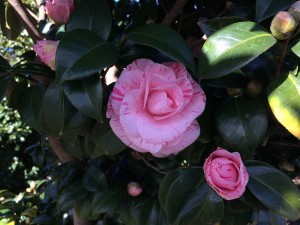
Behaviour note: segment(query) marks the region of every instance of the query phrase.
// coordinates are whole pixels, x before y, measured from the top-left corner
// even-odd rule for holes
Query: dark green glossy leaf
[[[209,224],[213,224],[220,220],[224,213],[224,205],[223,200],[213,189],[209,187],[206,183],[202,182],[191,194],[186,201],[177,218],[176,224],[181,225],[191,224],[196,225],[200,224],[203,225]]]
[[[280,171],[273,167],[267,164],[262,162],[251,161],[245,164],[250,177],[247,186],[257,199],[267,207],[282,216],[290,220],[296,220],[300,218],[300,193],[296,185],[292,182],[290,178]]]
[[[12,67],[11,72],[17,74],[21,74],[26,76],[31,75],[31,76],[34,75],[44,76],[46,77],[53,78],[55,77],[55,73],[47,66],[43,64],[31,63],[27,63],[21,64],[17,64]]]
[[[202,30],[204,34],[208,37],[217,31],[226,26],[231,24],[239,22],[246,21],[246,19],[241,17],[220,17],[222,18],[217,18],[209,20],[201,21],[197,23],[198,25]]]
[[[65,82],[63,86],[64,92],[71,103],[77,109],[82,113],[95,119],[102,122],[102,98],[103,100],[102,93],[102,84],[100,78],[97,76],[92,76],[92,77],[84,79],[77,81],[71,81]]]
[[[257,1],[256,2],[256,21],[260,23],[261,22],[266,19],[272,16],[273,16],[280,11],[284,10],[291,6],[295,1],[293,0],[259,0]]]
[[[82,0],[77,4],[70,17],[67,28],[67,32],[77,29],[86,29],[91,31],[95,33],[104,40],[108,39],[110,32],[112,23],[112,19],[109,6],[108,7],[107,1],[103,0]]]
[[[57,208],[62,211],[66,211],[74,207],[75,203],[80,201],[84,199],[87,195],[88,193],[84,188],[82,185],[81,180],[75,180],[66,186],[58,193],[57,200]]]
[[[23,121],[25,121],[27,124],[35,129],[40,130],[41,128],[41,115],[40,113],[46,88],[44,86],[40,85],[35,85],[23,90],[18,97],[18,101],[17,108]]]
[[[84,175],[83,180],[83,186],[88,190],[93,192],[107,190],[108,188],[106,177],[102,170],[94,165],[90,165]]]
[[[78,216],[80,216],[82,218],[89,218],[91,216],[92,212],[92,199],[93,195],[90,195],[82,201],[76,202],[74,208]]]
[[[47,89],[44,96],[43,101],[41,105],[41,110],[42,128],[47,134],[55,136],[58,136],[61,132],[63,125],[62,106],[63,100],[63,96],[62,89],[58,87],[53,84],[51,84]]]
[[[170,172],[165,176],[160,185],[159,191],[158,195],[160,204],[164,210],[165,208],[166,210],[166,204],[168,192],[170,188],[173,183],[177,178],[180,174],[180,171],[178,170],[174,170],[176,171]]]
[[[76,109],[64,95],[63,97],[63,105],[62,109],[63,119],[63,127],[61,133],[62,134],[66,133],[64,132],[72,131],[81,127],[88,121],[88,117],[87,116]]]
[[[223,199],[215,193],[216,192],[206,184],[202,170],[197,168],[192,169],[175,171],[168,174],[161,183],[159,193],[159,199],[161,204],[165,209],[169,224],[178,225],[184,225],[189,224],[193,225],[212,224],[218,221],[223,215],[224,208]]]
[[[96,214],[107,213],[118,208],[120,204],[123,200],[124,193],[121,188],[112,188],[105,192],[97,192],[94,197],[93,200],[92,204],[93,214]]]
[[[2,31],[5,37],[11,40],[16,40],[22,31],[23,28],[21,23],[15,11],[11,5],[7,2],[6,6],[5,7],[6,28],[2,29]]]
[[[261,143],[265,136],[267,130],[268,124],[268,119],[266,111],[264,106],[262,102],[258,99],[253,98],[249,100],[239,97],[240,98],[230,98],[219,105],[216,112],[216,121],[218,129],[221,135],[233,148],[241,153],[243,157],[248,158],[252,158],[255,150],[257,146]]]
[[[156,199],[151,199],[151,198],[142,204],[140,213],[139,214],[139,223],[137,224],[150,225],[155,225],[159,223],[159,208],[158,203]]]
[[[85,78],[93,75],[100,72],[103,69],[114,64],[118,60],[119,54],[118,49],[113,45],[107,42],[105,42],[99,37],[91,31],[81,29],[77,29],[66,34],[59,44],[56,55],[56,59],[57,73],[56,82],[59,84],[67,80],[75,80]]]
[[[198,64],[198,74],[200,79],[204,78],[205,79],[220,77],[230,73],[242,67],[275,44],[277,42],[270,33],[264,27],[252,22],[239,22],[227,26],[216,32],[207,39],[200,53]]]
[[[144,25],[137,28],[130,32],[127,37],[128,39],[140,44],[150,46],[155,48],[162,52],[171,58],[182,63],[186,66],[193,72],[195,72],[195,65],[193,56],[184,39],[174,30],[166,26],[161,25],[157,24],[147,24],[149,25]]]
[[[292,74],[285,76],[281,76],[271,82],[268,87],[268,101],[271,109],[274,115],[279,122],[291,133],[300,140],[300,83],[300,79]]]
[[[12,77],[8,75],[3,75],[5,76],[1,76],[0,79],[0,102],[2,101],[5,96],[5,93],[8,85],[12,78]]]
[[[233,213],[229,211],[227,211],[224,215],[224,216],[220,222],[220,225],[248,225],[250,221],[252,212],[251,211],[242,213]]]
[[[203,175],[201,170],[199,169],[189,169],[191,170],[182,171],[180,175],[176,178],[170,187],[167,193],[166,202],[166,212],[169,223],[173,224],[176,220],[181,211],[182,208],[188,197],[195,188],[196,185],[203,179]],[[190,185],[185,185],[188,184]]]
[[[0,55],[0,72],[3,72],[9,70],[11,67],[7,60]]]

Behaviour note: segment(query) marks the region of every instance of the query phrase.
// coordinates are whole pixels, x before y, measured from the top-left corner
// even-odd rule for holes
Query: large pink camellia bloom
[[[158,157],[164,157],[171,154],[175,154],[187,147],[196,140],[200,133],[200,129],[196,119],[204,110],[206,100],[204,92],[199,85],[195,82],[182,64],[175,62],[170,62],[162,64],[155,63],[148,59],[139,59],[128,65],[121,74],[115,85],[108,102],[107,117],[111,118],[110,123],[112,129],[119,138],[127,145],[133,149],[140,152],[149,152]]]
[[[48,0],[45,6],[46,12],[49,18],[56,24],[66,24],[68,21],[71,13],[74,8],[73,0]]]
[[[249,176],[238,152],[234,152],[232,153],[219,147],[206,159],[203,167],[206,181],[221,197],[227,200],[230,200],[238,198],[245,192],[245,188],[248,182]]]
[[[52,70],[55,70],[55,58],[58,45],[58,41],[44,40],[40,41],[37,41],[37,44],[33,46],[33,49],[40,58],[42,62],[43,62],[49,66]]]

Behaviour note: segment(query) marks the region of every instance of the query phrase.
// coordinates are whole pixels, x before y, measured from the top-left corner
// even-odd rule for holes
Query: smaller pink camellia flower
[[[221,197],[227,200],[238,199],[245,191],[246,184],[248,183],[249,176],[238,152],[231,153],[224,149],[218,147],[216,151],[215,151],[206,159],[203,167],[206,181]]]
[[[142,192],[142,188],[140,184],[136,182],[130,182],[129,184],[128,182],[127,188],[128,194],[131,196],[135,197],[139,196]]]
[[[68,21],[71,13],[74,8],[73,0],[48,0],[45,6],[46,12],[50,19],[56,24],[66,24]]]
[[[55,58],[56,52],[58,45],[58,41],[42,40],[43,41],[38,41],[36,45],[33,46],[33,49],[43,62],[49,66],[52,70],[55,70]]]

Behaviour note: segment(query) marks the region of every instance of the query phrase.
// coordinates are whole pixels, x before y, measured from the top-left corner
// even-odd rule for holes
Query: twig
[[[59,159],[62,163],[68,162],[73,160],[73,159],[63,148],[59,139],[59,138],[51,136],[48,136],[48,140],[50,145],[52,149],[55,153]]]
[[[22,22],[29,35],[34,42],[43,38],[39,31],[38,30],[35,25],[36,23],[36,21],[34,19],[26,9],[23,3],[19,0],[8,0],[8,1],[11,5],[15,11]]]
[[[283,146],[296,147],[300,148],[300,142],[298,143],[283,142],[281,141],[269,141],[268,144],[282,145]]]
[[[149,167],[162,174],[167,174],[167,171],[162,170],[154,165],[146,159],[144,155],[138,152],[134,151],[132,151],[132,153],[133,157],[139,160],[141,160]]]
[[[184,6],[188,1],[189,0],[177,0],[174,4],[170,10],[165,16],[162,22],[161,23],[161,24],[166,25],[170,25],[180,12]]]
[[[281,54],[278,60],[278,64],[277,69],[276,76],[280,76],[279,75],[281,71],[282,65],[284,61],[286,54],[288,45],[290,41],[290,38],[288,39],[284,42],[283,48],[281,52]]]

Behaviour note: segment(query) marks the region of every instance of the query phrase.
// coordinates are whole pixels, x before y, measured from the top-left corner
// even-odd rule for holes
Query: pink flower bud
[[[52,70],[55,70],[55,58],[56,52],[58,45],[58,41],[42,40],[44,41],[38,41],[36,45],[33,46],[33,49],[40,58],[42,62],[43,62],[49,66]]]
[[[74,7],[73,0],[48,0],[45,6],[46,12],[50,19],[56,24],[66,24],[68,21],[71,13]]]
[[[127,191],[129,195],[135,197],[139,196],[142,192],[142,188],[140,184],[136,182],[131,182],[129,183],[128,183],[127,187]]]

